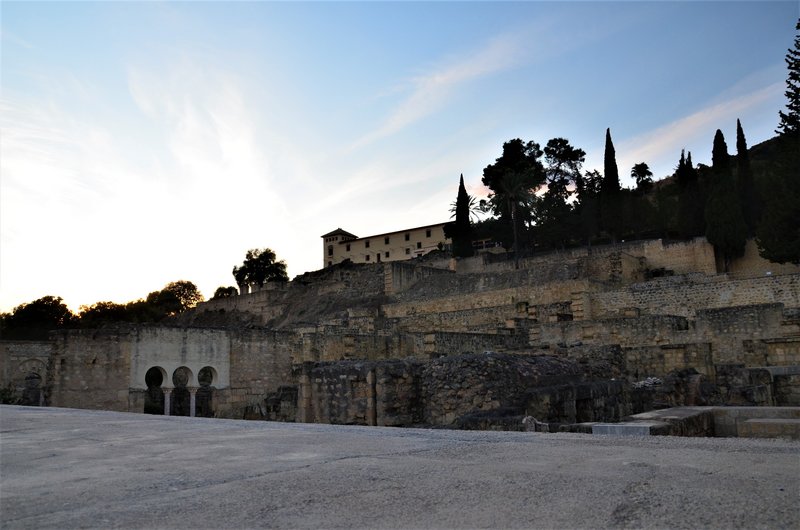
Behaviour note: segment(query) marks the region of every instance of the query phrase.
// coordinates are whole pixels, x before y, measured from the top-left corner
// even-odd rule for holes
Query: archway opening
[[[172,380],[174,388],[172,393],[171,408],[171,415],[178,416],[190,416],[190,411],[191,397],[187,386],[191,379],[191,371],[186,366],[181,366],[174,371],[172,375]]]
[[[22,395],[20,402],[21,405],[32,406],[40,406],[42,401],[42,393],[41,384],[42,378],[39,373],[31,371],[25,377]]]
[[[164,415],[164,394],[161,387],[164,379],[164,372],[162,368],[158,367],[152,367],[145,373],[145,382],[147,386],[144,403],[144,412],[145,414]]]
[[[205,366],[198,373],[198,379],[199,387],[196,394],[196,416],[203,417],[214,417],[213,404],[213,395],[215,388],[213,386],[217,379],[217,374],[215,369],[209,366]]]

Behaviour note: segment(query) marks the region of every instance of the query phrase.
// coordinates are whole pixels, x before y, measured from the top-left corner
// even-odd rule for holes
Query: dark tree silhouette
[[[585,172],[585,175],[577,175],[575,184],[577,197],[575,206],[579,224],[580,236],[585,240],[587,245],[591,246],[591,241],[598,233],[600,224],[599,215],[599,200],[602,182],[602,175],[596,170]]]
[[[783,134],[774,139],[775,152],[768,171],[764,176],[761,188],[764,199],[763,213],[756,234],[756,240],[761,256],[773,262],[800,264],[800,210],[800,134]]]
[[[739,119],[737,119],[737,154],[736,158],[737,166],[737,183],[741,207],[747,229],[748,236],[754,235],[761,213],[761,199],[755,185],[746,141],[742,127]]]
[[[0,326],[2,337],[8,339],[33,340],[46,340],[50,331],[68,328],[75,326],[77,322],[76,317],[63,302],[62,297],[45,296],[29,303],[22,304],[14,308],[13,313],[1,315]]]
[[[213,300],[235,296],[238,294],[237,288],[233,286],[219,286],[215,291],[213,297],[210,299]]]
[[[785,95],[787,99],[786,112],[779,111],[780,122],[778,126],[777,132],[782,135],[796,135],[800,134],[800,33],[794,38],[794,47],[787,50],[785,61],[789,70],[786,82],[787,89]],[[796,25],[796,30],[800,31],[800,18]]]
[[[705,214],[706,196],[705,191],[701,185],[697,169],[693,165],[690,151],[687,156],[682,149],[680,160],[675,175],[678,191],[678,213],[676,224],[679,233],[684,237],[693,237],[705,234]]]
[[[633,166],[631,170],[631,176],[634,180],[637,186],[636,191],[643,194],[649,192],[653,185],[653,181],[652,178],[653,174],[647,163],[641,162]]]
[[[80,327],[90,328],[94,328],[119,322],[131,321],[130,313],[126,304],[120,304],[108,301],[94,303],[90,306],[81,306],[79,310]]]
[[[519,250],[519,233],[523,221],[531,217],[533,192],[544,184],[545,176],[541,161],[542,151],[538,143],[530,141],[525,143],[520,139],[513,139],[503,144],[503,154],[493,163],[484,168],[482,181],[491,191],[488,201],[483,203],[487,210],[492,210],[496,216],[510,224],[513,237],[513,247],[515,254],[515,265],[518,266]]]
[[[612,238],[615,242],[622,230],[623,219],[622,212],[621,188],[619,180],[618,168],[615,155],[615,151],[609,128],[606,132],[604,159],[604,173],[601,192],[601,219],[603,229],[610,234]]]
[[[468,257],[474,254],[472,243],[473,230],[470,219],[470,197],[465,188],[462,174],[460,179],[455,208],[455,220],[445,225],[445,236],[451,239],[453,243],[453,257]]]
[[[247,251],[245,259],[241,266],[235,266],[232,272],[237,284],[242,285],[256,284],[261,288],[265,282],[274,281],[284,282],[289,280],[286,270],[286,263],[283,261],[276,261],[276,256],[275,252],[268,248],[263,249],[252,249]]]
[[[711,187],[705,214],[706,220],[706,236],[709,242],[714,246],[717,256],[721,259],[725,272],[729,272],[731,262],[734,258],[743,255],[746,243],[747,229],[742,213],[734,180],[731,172],[727,148],[722,132],[718,129],[715,135],[712,153]]]
[[[573,147],[566,138],[552,138],[543,149],[547,166],[545,171],[547,182],[547,192],[536,202],[535,215],[538,234],[544,244],[563,247],[573,234],[576,221],[573,217],[573,208],[568,202],[571,194],[570,186],[582,179],[581,172],[581,167],[585,158],[585,152],[581,149]]]

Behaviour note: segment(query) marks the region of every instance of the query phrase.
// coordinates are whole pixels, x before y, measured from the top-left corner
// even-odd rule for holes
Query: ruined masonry
[[[711,245],[700,239],[670,244],[655,240],[551,253],[521,260],[519,268],[504,254],[484,254],[456,261],[438,252],[408,261],[366,264],[345,263],[302,275],[287,284],[269,284],[249,294],[207,302],[164,326],[126,326],[55,333],[48,342],[0,341],[2,384],[16,392],[23,404],[166,414],[368,425],[445,426],[467,429],[585,430],[593,422],[617,422],[633,415],[667,407],[707,405],[800,406],[800,267],[771,264],[759,258],[753,242],[728,273],[720,274]]]

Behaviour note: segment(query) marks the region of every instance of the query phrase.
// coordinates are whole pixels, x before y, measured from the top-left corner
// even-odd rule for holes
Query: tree
[[[460,179],[455,208],[455,221],[445,225],[445,236],[449,238],[453,241],[453,257],[469,257],[475,254],[472,245],[472,239],[473,231],[470,219],[470,197],[465,188],[462,174]]]
[[[166,291],[174,293],[181,306],[181,312],[194,307],[199,303],[204,301],[204,297],[195,284],[189,281],[182,280],[168,283],[162,291]]]
[[[131,321],[131,316],[127,306],[124,304],[120,304],[108,301],[98,302],[89,306],[84,305],[79,308],[79,318],[81,327],[90,328],[94,328],[118,322],[122,322]]]
[[[268,248],[262,249],[252,249],[247,251],[245,259],[243,263],[240,267],[234,266],[232,273],[238,285],[249,285],[256,284],[262,288],[265,282],[273,281],[284,282],[288,281],[288,276],[286,270],[286,263],[283,261],[276,261],[276,256],[275,252]]]
[[[573,219],[573,210],[568,201],[571,195],[570,186],[582,180],[581,168],[585,158],[585,152],[581,149],[573,147],[566,138],[554,138],[549,141],[544,149],[544,153],[547,166],[545,172],[547,181],[547,190],[540,200],[536,201],[536,213],[537,231],[541,236],[545,243],[555,246],[559,245],[563,246],[570,238],[577,220]]]
[[[755,232],[761,212],[761,201],[758,191],[755,186],[754,179],[751,167],[747,145],[743,130],[739,119],[737,119],[737,154],[736,158],[737,166],[737,185],[739,193],[740,204],[747,229],[748,236],[752,236]]]
[[[711,188],[705,213],[706,221],[706,236],[709,242],[714,246],[716,254],[720,257],[723,263],[725,272],[729,272],[731,262],[734,258],[743,255],[746,243],[747,229],[742,213],[736,188],[730,168],[726,145],[722,132],[718,129],[715,135],[712,153]]]
[[[701,185],[698,171],[693,165],[690,151],[687,157],[682,149],[680,161],[674,175],[678,189],[678,212],[676,226],[679,233],[684,237],[693,237],[705,234],[705,210],[706,200],[705,191]]]
[[[641,162],[633,166],[631,170],[631,176],[634,180],[637,187],[637,191],[642,194],[647,193],[652,189],[653,183],[652,178],[653,174],[647,163]]]
[[[606,134],[604,156],[604,174],[602,188],[602,194],[613,194],[618,193],[621,189],[619,178],[618,169],[615,156],[615,150],[610,133],[610,128],[608,128]]]
[[[214,300],[236,296],[238,292],[237,288],[233,286],[219,286],[215,291],[213,296],[210,300]]]
[[[193,282],[182,280],[168,283],[161,291],[151,292],[146,299],[146,303],[156,309],[158,313],[164,316],[173,316],[195,306],[205,299]]]
[[[586,241],[587,245],[591,246],[591,239],[597,235],[600,226],[599,213],[599,199],[602,182],[602,175],[596,170],[585,172],[585,175],[578,175],[575,182],[577,201],[575,207],[581,234]]]
[[[493,163],[484,168],[482,182],[492,191],[488,201],[483,202],[484,207],[493,211],[496,216],[510,224],[513,237],[513,246],[515,254],[515,265],[518,266],[519,246],[519,230],[524,219],[530,219],[534,195],[534,191],[544,184],[545,177],[544,170],[540,160],[542,153],[540,145],[532,141],[525,143],[520,139],[513,139],[503,144],[503,154]]]
[[[773,262],[800,264],[800,191],[800,134],[785,134],[776,138],[777,151],[774,161],[768,169],[762,189],[764,198],[764,210],[756,234],[756,240],[761,256]]]
[[[785,95],[788,101],[786,107],[786,112],[779,111],[780,122],[778,126],[777,132],[782,135],[796,135],[800,134],[800,33],[794,38],[794,47],[787,50],[785,61],[789,71],[786,82],[787,89]],[[800,31],[800,18],[796,25],[796,30]]]
[[[29,303],[25,303],[15,307],[11,314],[2,314],[2,337],[9,339],[32,340],[43,340],[47,338],[50,331],[73,327],[76,323],[76,317],[64,303],[62,297],[45,296]]]
[[[609,128],[606,132],[605,148],[604,155],[604,173],[601,192],[601,219],[603,228],[611,235],[614,242],[622,229],[621,201],[620,196],[621,187],[619,180],[618,168],[615,156],[615,149],[611,137]]]

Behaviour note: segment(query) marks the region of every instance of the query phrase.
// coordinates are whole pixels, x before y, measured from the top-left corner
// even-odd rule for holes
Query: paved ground
[[[800,524],[800,443],[794,442],[731,439],[623,438],[570,434],[508,433],[331,426],[148,416],[108,412],[4,406],[0,408],[0,525],[4,528],[248,528],[265,527],[336,528],[487,527],[572,528],[637,527],[798,528]]]

